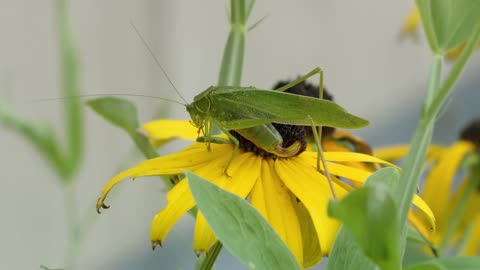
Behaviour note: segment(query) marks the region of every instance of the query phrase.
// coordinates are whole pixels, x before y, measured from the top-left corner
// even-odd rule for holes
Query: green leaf
[[[48,125],[39,123],[38,121],[28,121],[19,117],[9,110],[7,108],[6,104],[0,103],[0,124],[20,134],[33,144],[36,149],[40,152],[59,175],[62,180],[66,178],[68,174],[66,163],[66,159],[63,155],[58,145],[52,129]]]
[[[365,255],[383,269],[400,269],[401,262],[399,248],[399,235],[397,217],[397,208],[391,195],[391,191],[399,176],[398,172],[392,168],[386,168],[376,172],[369,177],[365,186],[352,192],[340,201],[332,201],[329,203],[328,210],[329,215],[342,221],[344,226],[351,234],[354,239]],[[334,250],[336,245],[346,245],[345,249],[350,249],[353,244],[348,238],[339,234],[338,238],[343,240],[339,243],[335,243]],[[332,254],[330,259],[339,260],[340,253]],[[367,266],[370,264],[363,262],[361,256],[355,256],[360,259],[361,265]],[[358,269],[357,262],[351,265]],[[333,269],[330,265],[329,269]]]
[[[475,28],[480,22],[480,0],[417,0],[416,3],[421,15],[423,25],[427,38],[432,49],[435,53],[443,55],[449,50],[458,46],[466,40],[472,33]]]
[[[249,269],[300,269],[296,259],[285,244],[255,208],[243,199],[236,195],[232,194],[188,171],[185,171],[189,186],[195,200],[198,208],[202,213],[218,239],[222,242],[225,247]]]
[[[137,115],[137,110],[135,105],[128,100],[115,97],[105,97],[89,100],[87,103],[92,109],[114,125],[123,129],[129,133],[134,132],[139,127]]]
[[[137,117],[137,110],[135,105],[128,100],[115,97],[105,97],[91,100],[90,99],[87,103],[92,109],[114,125],[123,129],[129,134],[137,146],[147,158],[151,158],[158,157],[158,154],[150,142],[147,137],[137,132],[139,125]]]
[[[466,270],[476,270],[480,269],[480,257],[474,256],[476,257],[461,257],[439,258],[431,260],[411,266],[406,270],[431,270],[429,269],[455,270],[459,269]]]
[[[410,226],[408,226],[407,233],[407,240],[411,242],[428,246],[432,251],[434,253],[436,253],[436,247],[430,242],[422,237],[420,233],[412,227]]]

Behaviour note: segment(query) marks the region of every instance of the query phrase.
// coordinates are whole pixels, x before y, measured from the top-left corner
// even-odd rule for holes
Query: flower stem
[[[73,269],[79,244],[79,236],[77,224],[77,215],[76,196],[74,187],[74,183],[71,182],[64,185],[64,200],[65,202],[64,206],[65,210],[65,215],[67,227],[67,241],[67,245],[64,264],[66,269]]]
[[[220,253],[223,246],[221,242],[219,241],[217,241],[210,249],[208,252],[206,257],[199,269],[200,270],[208,270],[212,269],[217,258]]]

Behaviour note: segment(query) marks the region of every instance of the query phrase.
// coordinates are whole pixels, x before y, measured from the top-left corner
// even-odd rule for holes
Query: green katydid
[[[282,148],[283,138],[270,123],[277,123],[293,125],[311,126],[318,152],[317,169],[320,170],[320,160],[321,160],[333,194],[336,197],[323,154],[317,127],[328,126],[342,128],[357,128],[367,125],[368,121],[350,114],[337,104],[327,100],[282,92],[316,74],[320,75],[319,91],[321,96],[323,91],[323,72],[319,67],[314,70],[294,81],[276,90],[263,90],[252,87],[245,87],[213,86],[194,97],[194,101],[186,106],[194,124],[204,136],[200,139],[206,142],[208,148],[210,143],[222,143],[222,140],[212,136],[211,128],[213,124],[226,134],[237,149],[240,143],[228,130],[234,130],[260,148],[279,157],[290,157],[298,154],[300,143],[295,143],[286,148]]]
[[[229,137],[228,143],[234,143],[237,150],[240,142],[228,130],[233,130],[260,148],[279,157],[289,157],[297,155],[301,147],[300,143],[294,143],[286,148],[282,147],[283,139],[279,132],[273,127],[272,123],[306,126],[311,126],[317,147],[318,154],[317,163],[317,168],[320,172],[320,160],[321,160],[334,197],[335,193],[322,150],[319,133],[321,126],[328,126],[340,128],[359,128],[367,125],[368,121],[350,114],[336,103],[322,99],[323,91],[323,71],[319,68],[315,68],[310,72],[288,84],[275,90],[263,90],[252,87],[212,86],[194,97],[194,101],[189,104],[183,104],[190,115],[193,123],[203,135],[196,140],[205,141],[209,150],[211,143],[225,143],[226,140],[212,136],[212,126],[214,125]],[[283,92],[317,74],[319,75],[319,98],[297,95]],[[187,103],[175,87],[150,47],[141,35],[136,27],[132,25],[145,46],[161,70],[180,97]],[[228,165],[224,172],[227,173]]]

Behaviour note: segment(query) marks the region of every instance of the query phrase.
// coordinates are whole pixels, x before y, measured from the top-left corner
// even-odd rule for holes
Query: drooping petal
[[[198,128],[192,125],[190,121],[186,120],[174,120],[162,119],[149,122],[143,125],[142,128],[148,135],[151,140],[153,145],[157,147],[173,139],[179,138],[191,141],[195,141],[198,135]]]
[[[156,214],[152,221],[150,233],[150,238],[152,242],[152,246],[160,245],[161,246],[165,238],[172,227],[185,213],[195,205],[193,198],[189,190],[187,181],[184,179],[172,188],[168,193],[166,197],[167,199],[167,206],[162,210]]]
[[[328,201],[332,196],[329,185],[325,176],[318,172],[316,168],[305,162],[302,159],[298,158],[291,158],[285,161],[280,159],[275,163],[275,167],[278,174],[287,187],[306,207],[313,221],[319,240],[322,254],[325,255],[329,253],[331,249],[337,232],[339,227],[339,222],[328,217],[327,210]],[[341,198],[347,193],[343,188],[334,182],[333,185],[338,197]]]
[[[437,215],[439,230],[444,230],[440,227],[444,225],[443,219],[450,204],[450,189],[456,172],[464,156],[469,152],[474,150],[474,145],[468,142],[460,141],[450,147],[442,156],[427,175],[422,197],[432,209],[436,217]]]
[[[182,173],[185,170],[189,170],[194,171],[200,167],[204,167],[209,166],[212,160],[217,160],[229,154],[225,153],[232,153],[233,146],[229,145],[212,144],[212,150],[208,151],[203,143],[196,143],[177,153],[144,161],[132,168],[122,172],[113,177],[105,186],[102,190],[102,194],[97,203],[97,210],[105,206],[104,201],[108,193],[115,185],[129,177],[134,178],[142,176],[167,175],[174,175]]]
[[[210,165],[205,167],[209,169],[218,171],[222,174],[214,178],[205,177],[224,189],[237,195],[243,198],[247,197],[260,175],[261,161],[261,157],[257,156],[250,152],[246,152],[235,155],[227,171],[228,176],[224,174],[224,166],[221,170],[213,169]],[[215,242],[215,238],[212,237],[213,233],[206,223],[205,219],[199,219],[195,225],[194,238],[194,250],[197,252],[207,251]],[[232,151],[223,154],[226,161],[223,163],[226,165],[230,159]],[[203,174],[197,174],[201,176]]]
[[[207,252],[210,248],[216,241],[217,240],[213,232],[206,221],[206,220],[199,210],[197,214],[194,231],[194,242],[193,240],[194,246],[194,251],[199,252]]]
[[[261,176],[255,185],[250,195],[250,202],[262,215],[274,229],[283,241],[284,241],[295,256],[300,265],[304,265],[303,264],[302,235],[298,218],[292,203],[288,190],[275,171],[273,160],[262,160]]]
[[[303,253],[303,267],[308,268],[313,266],[317,264],[323,257],[320,247],[319,239],[316,232],[315,227],[308,211],[303,204],[295,196],[291,195],[291,201],[294,207],[300,225],[302,237]]]

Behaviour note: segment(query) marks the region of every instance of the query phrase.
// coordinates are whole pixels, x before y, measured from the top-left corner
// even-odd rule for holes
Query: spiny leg
[[[314,124],[312,120],[312,128],[313,134],[317,148],[317,169],[321,174],[320,165],[320,160],[321,160],[331,191],[334,199],[337,200],[337,198],[332,179],[327,166],[325,158],[323,152],[323,150],[320,138],[321,138],[321,127],[316,127],[315,128]]]

